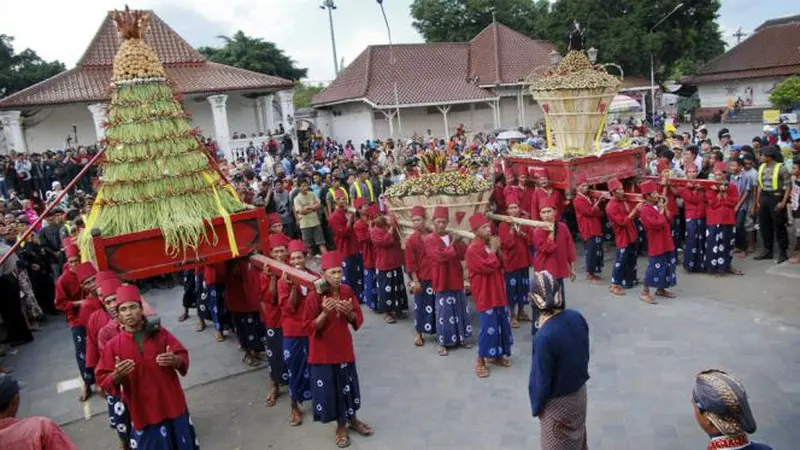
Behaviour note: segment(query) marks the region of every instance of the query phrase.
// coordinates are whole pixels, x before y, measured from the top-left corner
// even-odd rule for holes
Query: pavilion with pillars
[[[165,68],[174,91],[183,96],[183,106],[203,135],[213,137],[228,159],[235,155],[237,148],[266,140],[258,135],[274,132],[281,124],[290,133],[294,125],[293,82],[288,80],[208,61],[153,12],[145,39],[154,49]],[[122,41],[109,13],[76,66],[49,79],[0,99],[0,124],[7,152],[39,152],[93,144],[104,135],[103,123],[106,119],[106,103],[110,97],[113,60]],[[230,139],[233,133],[249,137],[238,141]]]

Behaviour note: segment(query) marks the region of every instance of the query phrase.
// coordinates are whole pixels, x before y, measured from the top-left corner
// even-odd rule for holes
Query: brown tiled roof
[[[549,53],[556,49],[555,45],[547,41],[533,40],[522,34],[502,24],[494,22],[481,31],[470,43],[470,76],[477,79],[477,84],[481,85],[496,84],[510,84],[517,83],[523,80],[537,68],[544,68],[549,66]]]
[[[698,83],[736,79],[792,75],[800,72],[800,16],[796,16],[794,21],[790,18],[765,22],[757,31],[732,49],[709,62],[694,75],[689,78],[690,83]]]
[[[168,77],[176,92],[185,94],[208,93],[242,90],[285,88],[291,88],[293,82],[281,78],[254,72],[208,61],[156,15],[152,13],[150,26],[144,38],[154,49],[164,65]],[[76,66],[49,79],[0,99],[0,109],[108,100],[113,60],[121,42],[109,13]]]
[[[396,75],[390,63],[391,50],[389,46],[369,46],[324,90],[313,97],[312,104],[318,106],[339,102],[362,99],[380,106],[394,106],[394,79],[398,84],[398,103],[402,105],[477,101],[495,98],[495,94],[478,86],[489,84],[505,84],[518,83],[538,67],[545,67],[549,62],[549,54],[556,46],[547,42],[533,40],[503,25],[495,23],[486,28],[469,43],[440,43],[395,45]]]
[[[631,76],[623,77],[620,89],[630,89],[635,88],[650,87],[650,80],[643,77]]]

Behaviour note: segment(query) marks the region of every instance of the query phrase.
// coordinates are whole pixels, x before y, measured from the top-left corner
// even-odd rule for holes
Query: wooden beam
[[[589,196],[594,199],[601,198],[601,197],[612,198],[611,193],[607,191],[597,190],[589,190]],[[626,192],[624,195],[624,200],[630,202],[643,202],[644,200],[640,193],[632,193]]]
[[[490,219],[503,222],[538,228],[544,228],[550,230],[553,228],[553,224],[546,222],[508,216],[491,213],[486,213],[485,216]]]
[[[446,230],[447,232],[460,237],[471,240],[475,238],[475,234],[469,231],[453,228],[448,227]],[[412,228],[412,223],[409,221],[401,219],[397,220],[398,225],[408,228]],[[430,230],[432,230],[432,225],[429,224],[425,226]]]
[[[286,273],[288,278],[294,283],[304,286],[309,289],[315,289],[315,283],[319,278],[311,274],[299,270],[293,267],[263,255],[258,254],[250,256],[250,262],[259,269],[267,271],[279,277]]]

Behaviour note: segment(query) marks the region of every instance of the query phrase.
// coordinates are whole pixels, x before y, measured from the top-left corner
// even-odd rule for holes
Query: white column
[[[265,133],[264,114],[264,107],[262,97],[258,97],[254,99],[254,112],[256,117],[256,121],[257,129],[259,133]]]
[[[451,104],[443,107],[437,106],[437,109],[442,113],[444,122],[444,129],[445,131],[444,138],[447,142],[450,139],[449,128],[448,114],[451,108]]]
[[[96,137],[98,141],[105,137],[105,129],[104,124],[107,120],[107,105],[103,103],[97,103],[95,104],[91,104],[87,106],[92,115],[96,134]]]
[[[394,131],[394,120],[393,120],[396,115],[396,110],[379,110],[385,117],[388,122],[389,126],[389,137],[395,138]],[[378,137],[373,136],[374,139]]]
[[[263,105],[265,116],[265,127],[270,133],[274,131],[276,127],[275,123],[274,110],[274,93],[260,98],[263,99],[264,107]]]
[[[228,95],[224,94],[208,96],[207,100],[211,104],[213,120],[215,132],[215,139],[218,146],[228,160],[232,162],[232,156],[230,152],[230,134],[226,106]]]
[[[295,126],[293,98],[294,94],[294,90],[286,90],[277,92],[281,108],[281,122],[283,123],[285,131],[290,134],[293,142],[293,153],[297,154],[299,151]]]
[[[28,153],[20,119],[21,115],[21,111],[4,111],[0,113],[0,122],[2,122],[4,135],[5,134],[9,152],[14,151],[17,153]]]
[[[498,106],[495,101],[491,101],[487,102],[488,106],[492,109],[492,116],[494,129],[500,128],[499,127],[498,114],[497,110]]]

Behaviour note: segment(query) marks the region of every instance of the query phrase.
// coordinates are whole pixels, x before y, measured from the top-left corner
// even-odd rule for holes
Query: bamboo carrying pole
[[[446,230],[447,232],[460,237],[471,240],[475,238],[475,234],[469,231],[462,230],[448,227]],[[398,219],[397,222],[399,225],[408,228],[412,228],[412,223],[409,221],[401,219]],[[425,226],[430,230],[432,230],[432,225],[429,224]]]
[[[493,220],[525,226],[530,226],[536,228],[544,228],[550,230],[553,228],[553,224],[548,222],[531,220],[522,218],[519,218],[491,213],[486,213],[485,216],[490,219]]]

